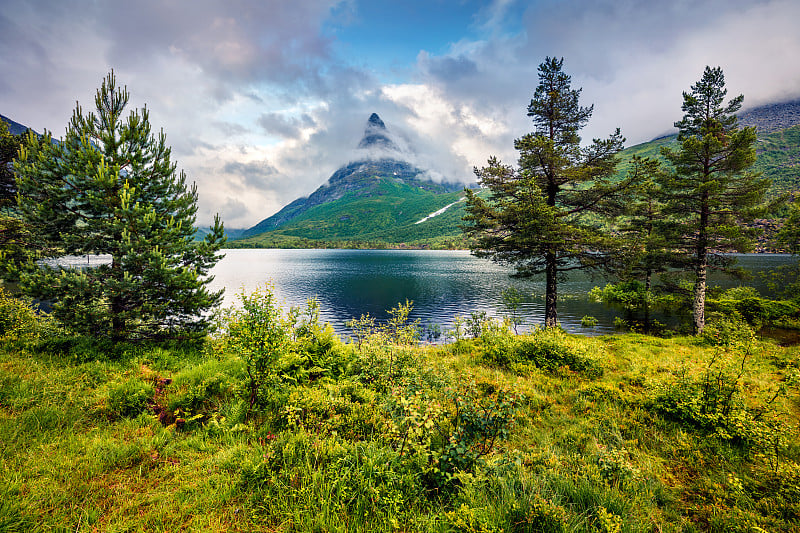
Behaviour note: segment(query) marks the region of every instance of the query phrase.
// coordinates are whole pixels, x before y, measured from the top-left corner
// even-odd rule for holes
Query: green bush
[[[518,337],[504,333],[486,332],[481,337],[482,345],[481,360],[487,363],[508,368],[512,368],[514,364],[520,362],[519,351],[520,342]]]
[[[137,377],[133,377],[124,381],[115,383],[109,385],[108,396],[108,407],[112,416],[116,416],[126,418],[133,418],[144,412],[148,409],[150,403],[153,399],[155,392],[153,385],[146,382]]]
[[[430,488],[447,492],[459,487],[461,474],[473,474],[498,443],[508,438],[515,416],[519,397],[504,390],[497,390],[491,385],[476,386],[472,383],[445,390],[443,397],[433,396],[413,386],[405,389],[397,388],[393,391],[389,404],[392,419],[388,425],[387,436],[394,449],[404,456],[419,458],[425,466],[424,475]]]
[[[585,341],[573,337],[558,329],[549,328],[542,330],[537,330],[528,336],[521,338],[518,349],[518,359],[524,362],[530,363],[546,371],[552,372],[564,366],[575,372],[579,372],[589,377],[599,377],[602,373],[602,366],[590,353]]]
[[[707,302],[709,310],[729,319],[745,321],[749,325],[757,328],[768,325],[779,326],[783,324],[791,324],[800,319],[800,306],[797,302],[786,300],[774,300],[762,298],[753,287],[736,287],[724,291],[718,298],[709,298]]]
[[[341,382],[320,388],[312,388],[300,387],[289,393],[287,400],[279,419],[280,425],[294,431],[303,430],[309,433],[333,436],[337,435],[350,441],[369,440],[383,432],[386,423],[374,392],[356,383]]]
[[[583,340],[570,336],[560,329],[549,328],[534,331],[524,336],[516,336],[490,329],[482,335],[481,361],[523,373],[534,367],[550,372],[554,372],[563,367],[590,377],[599,377],[602,373],[602,367]]]
[[[793,429],[781,422],[785,414],[780,412],[775,401],[786,391],[781,387],[774,391],[763,392],[744,385],[743,379],[747,371],[747,360],[750,353],[747,347],[729,352],[717,351],[708,364],[702,376],[694,378],[682,375],[674,383],[659,387],[649,404],[652,409],[668,418],[711,434],[723,441],[727,441],[742,445],[759,452],[773,471],[777,469],[781,458],[792,439]]]
[[[515,415],[518,401],[517,396],[502,390],[488,390],[484,392],[476,389],[475,384],[449,391],[447,395],[454,408],[448,424],[449,434],[442,450],[438,452],[438,473],[443,474],[448,482],[452,479],[454,474],[461,472],[473,472],[481,460],[491,452],[496,444],[508,438]]]
[[[244,362],[247,377],[245,387],[249,409],[256,407],[267,392],[268,385],[276,380],[275,362],[288,351],[291,339],[289,329],[283,320],[271,289],[268,285],[262,290],[256,290],[248,296],[242,292],[239,296],[241,307],[228,309],[223,318],[223,330],[226,334],[225,341],[227,348],[241,357]]]
[[[735,313],[728,317],[714,313],[710,315],[706,326],[700,336],[700,340],[704,343],[711,346],[734,346],[751,341],[754,337],[755,333],[751,327]]]
[[[52,322],[48,315],[39,315],[34,309],[31,302],[25,299],[15,298],[10,295],[0,287],[0,340],[11,340],[34,339],[39,337],[41,333],[52,327]]]

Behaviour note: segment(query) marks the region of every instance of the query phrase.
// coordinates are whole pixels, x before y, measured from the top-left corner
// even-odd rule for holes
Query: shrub
[[[701,341],[712,346],[732,346],[750,342],[755,336],[755,332],[736,312],[729,316],[722,316],[715,313],[710,316],[707,324],[700,336]]]
[[[121,382],[110,384],[108,392],[108,406],[112,415],[128,418],[133,418],[144,412],[148,409],[149,403],[153,399],[155,392],[153,385],[142,380],[138,377],[133,377]]]
[[[390,316],[389,320],[383,327],[383,334],[395,344],[408,345],[415,345],[419,341],[420,335],[419,319],[409,322],[409,315],[413,308],[413,302],[406,300],[404,304],[400,303],[395,307],[387,311]]]
[[[745,322],[749,325],[757,328],[767,325],[774,325],[791,324],[800,319],[800,305],[796,302],[784,300],[772,300],[761,297],[753,287],[735,287],[725,291],[717,298],[709,299],[707,304],[710,310],[726,318]]]
[[[582,373],[589,377],[597,377],[602,375],[602,368],[599,362],[593,357],[584,341],[570,336],[560,329],[548,328],[543,330],[535,330],[525,336],[512,336],[507,333],[489,330],[481,337],[483,348],[480,359],[484,362],[508,368],[514,371],[523,373],[535,367],[551,373],[564,366],[573,371]]]
[[[602,375],[602,368],[598,361],[594,359],[584,341],[571,337],[561,330],[549,328],[542,330],[537,330],[530,335],[521,339],[518,350],[518,356],[521,361],[528,362],[546,371],[552,372],[563,366],[569,367],[573,371],[582,373],[590,377],[597,377]]]
[[[460,477],[464,474],[472,474],[497,444],[508,437],[516,412],[518,397],[504,390],[497,390],[491,385],[476,387],[474,383],[446,390],[443,398],[438,398],[413,387],[406,389],[395,388],[390,403],[391,419],[387,435],[394,449],[404,456],[420,458],[426,466],[425,477],[432,488],[449,491],[460,485]]]
[[[438,471],[450,480],[455,472],[473,472],[479,461],[485,456],[489,454],[498,442],[507,439],[514,419],[518,400],[517,396],[502,390],[494,390],[493,386],[483,394],[473,384],[456,390],[449,391],[447,395],[454,408],[448,424],[449,432],[446,443],[440,452],[438,460]]]
[[[520,342],[517,337],[503,333],[487,332],[481,338],[482,349],[481,358],[484,362],[503,367],[510,368],[520,361],[519,354],[519,350]]]
[[[346,326],[353,330],[359,350],[365,345],[373,342],[382,344],[386,342],[397,345],[415,345],[419,342],[421,335],[420,319],[409,321],[409,316],[413,308],[413,302],[406,299],[405,303],[398,303],[396,307],[389,309],[386,313],[391,317],[384,323],[376,325],[375,318],[367,314],[363,315],[358,319],[354,318],[347,322]]]
[[[257,290],[249,295],[240,292],[241,308],[233,308],[226,311],[223,320],[223,329],[227,335],[225,339],[228,348],[243,359],[247,376],[246,391],[249,410],[257,405],[269,383],[276,379],[274,364],[279,357],[287,352],[290,342],[289,329],[281,318],[281,313],[276,304],[274,296],[269,286],[261,290]]]
[[[0,340],[16,340],[37,338],[44,331],[53,326],[48,315],[41,316],[37,313],[29,300],[25,299],[14,298],[0,287]]]
[[[309,433],[333,436],[337,435],[351,441],[356,441],[369,439],[383,431],[385,423],[374,392],[356,383],[339,382],[322,388],[297,388],[289,394],[279,421],[282,425],[296,431],[302,429]]]
[[[783,423],[775,401],[785,391],[781,388],[770,393],[768,398],[751,387],[746,390],[742,382],[746,372],[749,349],[745,347],[731,352],[717,351],[709,362],[705,371],[701,377],[693,378],[683,375],[673,384],[660,388],[650,403],[652,409],[669,418],[707,432],[722,440],[744,445],[757,450],[765,461],[773,470],[777,469],[781,456],[791,439],[790,434],[792,430]]]

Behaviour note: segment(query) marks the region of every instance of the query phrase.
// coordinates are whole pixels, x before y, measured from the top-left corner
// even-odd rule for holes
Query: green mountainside
[[[465,247],[458,225],[462,214],[463,184],[431,181],[424,171],[400,159],[402,155],[390,137],[387,129],[376,113],[369,118],[364,136],[358,146],[368,157],[347,164],[336,171],[329,180],[308,197],[295,200],[280,211],[245,231],[242,239],[228,243],[233,247],[389,247],[400,246],[450,248]]]
[[[325,246],[325,243],[348,247],[374,246],[379,247],[404,243],[409,246],[426,247],[461,247],[461,236],[458,227],[463,210],[459,207],[464,192],[447,192],[433,191],[386,176],[376,175],[364,181],[360,189],[349,191],[335,200],[310,207],[275,229],[229,243],[237,247],[279,246],[283,247],[308,246]],[[425,217],[448,206],[452,206],[440,214],[424,221]]]
[[[800,191],[800,125],[795,125],[786,129],[763,135],[759,135],[757,147],[757,160],[754,166],[753,170],[761,173],[772,180],[772,186],[769,193],[771,197],[787,193],[795,193]],[[623,175],[627,170],[632,156],[659,158],[661,148],[667,146],[677,146],[676,135],[663,137],[625,149],[619,154],[618,174]]]

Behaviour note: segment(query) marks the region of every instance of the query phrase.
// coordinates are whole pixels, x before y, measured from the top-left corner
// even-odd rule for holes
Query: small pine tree
[[[741,107],[744,97],[740,95],[723,104],[726,93],[722,69],[706,67],[701,80],[691,87],[691,91],[683,93],[683,118],[674,125],[679,129],[677,149],[662,148],[662,154],[672,164],[674,171],[661,176],[660,185],[666,200],[664,212],[670,219],[668,238],[676,260],[683,263],[683,268],[694,273],[693,306],[693,326],[696,333],[701,333],[705,325],[705,298],[708,269],[732,272],[733,260],[724,253],[750,251],[758,231],[747,224],[763,212],[763,200],[771,181],[749,170],[756,159],[756,132],[754,127],[739,128],[736,113]]]
[[[634,155],[630,161],[628,176],[631,186],[617,199],[620,203],[618,208],[622,216],[617,228],[620,245],[612,269],[621,282],[611,290],[616,295],[631,290],[630,297],[627,301],[629,312],[641,311],[644,331],[649,332],[651,324],[650,316],[652,305],[660,303],[653,285],[654,276],[667,270],[671,263],[671,254],[665,241],[662,229],[663,211],[660,188],[656,182],[663,170],[660,160]]]
[[[152,135],[148,109],[135,110],[123,119],[129,96],[126,88],[118,89],[113,71],[103,81],[95,99],[96,113],[84,114],[80,106],[76,108],[63,139],[52,143],[47,133],[43,142],[22,148],[16,166],[20,213],[42,241],[45,257],[56,258],[63,255],[107,254],[111,263],[87,269],[62,269],[35,263],[21,276],[22,288],[32,296],[52,302],[55,317],[83,334],[107,335],[116,340],[201,333],[207,325],[206,312],[221,301],[221,292],[208,292],[208,271],[219,259],[217,252],[224,241],[222,223],[217,216],[211,232],[202,242],[194,242],[197,187],[187,187],[185,173],[177,173],[164,133]]]

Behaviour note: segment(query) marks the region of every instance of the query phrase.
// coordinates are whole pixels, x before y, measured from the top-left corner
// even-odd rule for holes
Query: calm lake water
[[[499,317],[506,313],[502,305],[501,291],[512,286],[525,295],[521,310],[525,329],[544,321],[544,279],[517,280],[509,276],[513,270],[470,255],[468,251],[342,250],[265,250],[224,250],[226,257],[213,268],[212,289],[225,288],[225,306],[235,305],[238,293],[243,290],[248,293],[268,282],[273,284],[274,292],[285,308],[304,304],[307,299],[315,297],[320,301],[322,318],[333,325],[339,334],[347,334],[344,322],[367,313],[379,319],[387,318],[386,311],[407,299],[413,302],[412,319],[420,319],[423,324],[437,324],[443,332],[451,328],[457,316],[468,317],[472,312],[484,311],[490,316]],[[588,300],[587,293],[594,286],[602,286],[609,281],[603,278],[589,279],[585,274],[577,273],[559,286],[559,317],[562,327],[575,333],[594,334],[612,331],[614,317],[620,313]],[[792,261],[789,255],[738,255],[740,265],[755,273]],[[735,286],[741,282],[712,276],[710,283],[726,287]],[[587,314],[598,319],[596,328],[582,328],[579,321]],[[763,284],[757,276],[747,283],[763,289]]]

